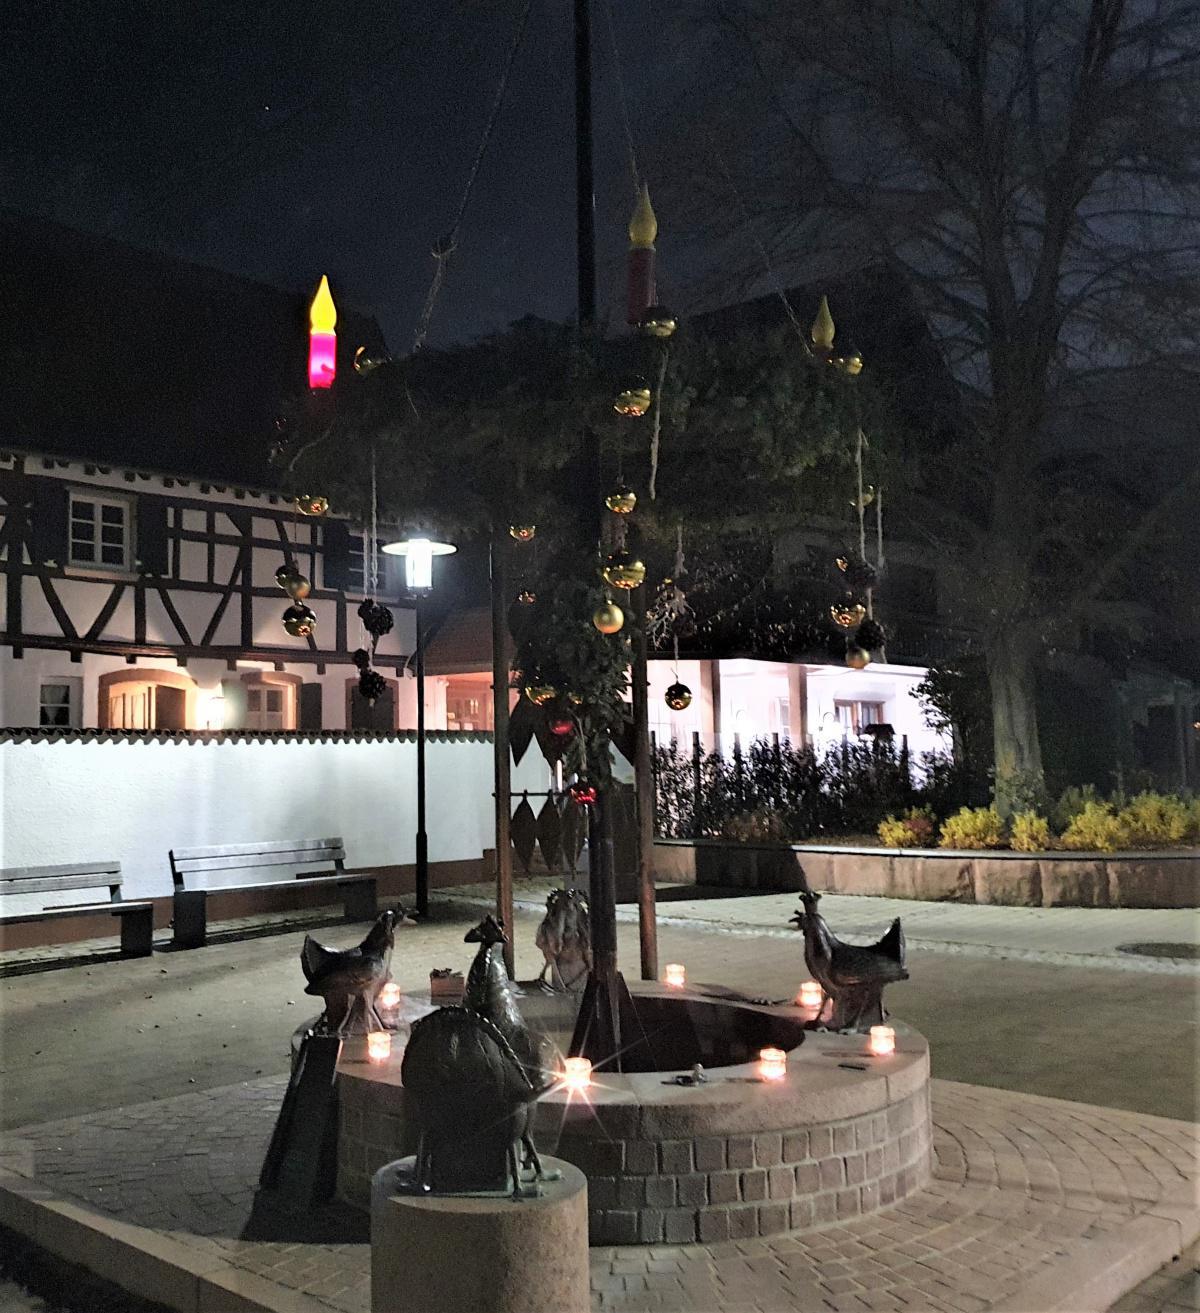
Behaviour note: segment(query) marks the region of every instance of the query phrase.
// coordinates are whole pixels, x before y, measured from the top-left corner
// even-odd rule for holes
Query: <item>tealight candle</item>
[[[807,1008],[819,1009],[822,1005],[824,1000],[824,993],[820,984],[813,980],[808,980],[801,983],[797,998],[798,1005]]]
[[[592,1062],[585,1057],[568,1057],[564,1059],[563,1084],[569,1091],[585,1091],[591,1083]]]
[[[869,1050],[873,1055],[882,1056],[893,1054],[896,1046],[894,1028],[884,1025],[878,1025],[870,1027],[869,1036]]]
[[[374,1031],[367,1034],[367,1050],[368,1058],[371,1062],[380,1063],[384,1062],[389,1058],[391,1049],[391,1034],[386,1031]]]
[[[680,988],[684,987],[686,979],[685,968],[683,964],[675,963],[667,963],[664,969],[664,979],[666,984],[671,987]]]
[[[401,995],[400,987],[393,980],[383,986],[378,995],[378,1003],[383,1009],[394,1010],[399,1006]]]
[[[776,1047],[768,1047],[760,1050],[759,1061],[759,1070],[760,1078],[765,1081],[776,1081],[781,1080],[786,1076],[787,1056],[785,1051]]]

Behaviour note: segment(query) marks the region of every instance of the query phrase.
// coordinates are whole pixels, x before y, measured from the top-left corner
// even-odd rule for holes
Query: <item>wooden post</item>
[[[693,807],[692,811],[693,819],[693,838],[700,838],[700,819],[702,804],[702,754],[701,737],[699,731],[693,731],[692,760],[693,792]]]
[[[510,829],[511,817],[511,762],[509,736],[510,639],[507,620],[508,589],[505,556],[507,540],[501,528],[494,526],[490,545],[490,572],[492,639],[492,668],[496,868],[496,914],[510,937],[503,953],[510,978],[515,978],[512,850]]]
[[[632,701],[634,736],[637,833],[638,895],[641,975],[643,980],[656,980],[658,975],[654,851],[654,786],[650,745],[646,586],[637,589],[633,598],[634,624],[632,671]]]

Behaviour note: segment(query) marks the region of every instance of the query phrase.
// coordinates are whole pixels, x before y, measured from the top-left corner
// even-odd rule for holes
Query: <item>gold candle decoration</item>
[[[683,964],[675,963],[667,963],[664,969],[664,981],[666,985],[675,988],[684,988],[686,981],[686,972]]]
[[[373,1063],[382,1063],[388,1060],[391,1050],[391,1034],[386,1031],[372,1031],[367,1036],[367,1053],[369,1061]]]
[[[759,1074],[761,1079],[765,1081],[779,1081],[785,1079],[787,1067],[787,1055],[785,1051],[776,1047],[768,1047],[760,1050],[759,1061]]]
[[[822,1005],[824,1000],[824,992],[818,981],[808,980],[801,983],[797,998],[798,1005],[807,1008],[819,1009]]]
[[[568,1090],[574,1092],[583,1092],[591,1085],[592,1062],[588,1059],[583,1057],[568,1057],[564,1059],[562,1078],[563,1085]]]
[[[885,1025],[877,1025],[870,1028],[868,1045],[870,1053],[876,1056],[885,1056],[894,1054],[896,1048],[895,1029]]]

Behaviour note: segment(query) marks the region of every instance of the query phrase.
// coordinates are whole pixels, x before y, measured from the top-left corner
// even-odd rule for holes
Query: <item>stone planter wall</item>
[[[824,892],[1024,906],[1200,907],[1200,850],[1106,854],[1068,853],[1021,854],[1004,851],[914,850],[817,845],[747,844],[718,840],[657,840],[655,846],[656,867],[679,879],[693,878],[697,884],[765,891],[795,891],[807,886]]]

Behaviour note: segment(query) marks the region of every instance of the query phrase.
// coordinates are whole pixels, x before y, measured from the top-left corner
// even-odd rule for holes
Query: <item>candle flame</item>
[[[323,274],[310,307],[310,327],[313,332],[332,333],[336,327],[337,315],[327,276]]]

